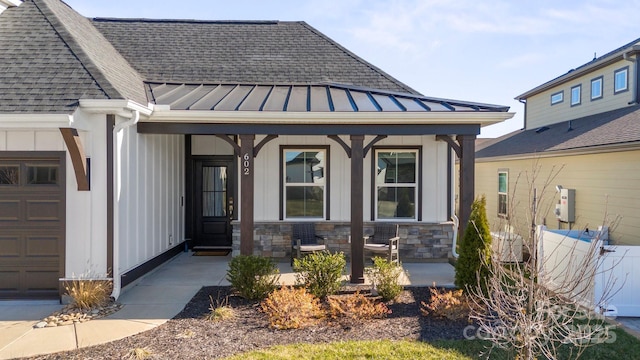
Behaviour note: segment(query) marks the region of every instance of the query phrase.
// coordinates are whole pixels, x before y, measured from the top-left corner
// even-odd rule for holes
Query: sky
[[[83,16],[95,17],[218,20],[267,20],[304,21],[362,58],[426,96],[504,105],[516,114],[513,119],[481,129],[481,137],[496,137],[522,128],[524,107],[515,97],[535,87],[614,49],[640,37],[640,23],[636,20],[640,9],[640,0],[535,0],[269,0],[173,0],[64,0]]]

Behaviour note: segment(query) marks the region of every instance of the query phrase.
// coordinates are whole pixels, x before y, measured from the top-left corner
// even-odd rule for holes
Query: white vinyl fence
[[[578,299],[585,306],[606,311],[608,315],[616,316],[635,316],[640,317],[640,246],[618,246],[608,245],[608,235],[606,229],[602,232],[594,231],[587,232],[582,231],[548,230],[541,226],[538,227],[541,280],[547,283],[550,288],[566,285],[568,280],[575,278],[581,278],[586,280],[578,284],[572,292],[583,295]],[[584,269],[593,269],[596,275],[589,278],[586,274],[592,273]],[[601,301],[606,298],[606,302]]]

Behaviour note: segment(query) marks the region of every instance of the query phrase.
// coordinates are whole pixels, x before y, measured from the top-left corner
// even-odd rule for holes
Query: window
[[[54,185],[58,183],[58,166],[39,166],[41,165],[33,166],[27,165],[27,184],[34,185]]]
[[[418,160],[419,158],[417,149],[400,149],[396,150],[384,149],[378,149],[375,154],[376,167],[375,180],[375,219],[400,219],[413,220],[417,219],[417,212],[418,180],[419,176],[418,171]]]
[[[0,185],[19,185],[19,172],[20,168],[16,165],[4,165],[0,167]]]
[[[498,173],[498,215],[504,217],[508,216],[508,171],[504,170],[499,170]]]
[[[565,92],[561,91],[551,95],[551,105],[554,105],[563,102],[563,97],[564,93]]]
[[[290,219],[301,218],[326,219],[327,182],[326,180],[328,165],[327,150],[318,148],[317,149],[283,148],[282,155],[284,160],[283,173],[284,178],[283,185],[283,201],[285,218]]]
[[[581,85],[578,85],[571,88],[571,106],[575,106],[581,104]]]
[[[603,78],[602,76],[591,80],[591,100],[594,100],[602,98],[603,94]]]
[[[628,89],[628,67],[627,67],[614,71],[614,94],[621,92],[627,91]]]

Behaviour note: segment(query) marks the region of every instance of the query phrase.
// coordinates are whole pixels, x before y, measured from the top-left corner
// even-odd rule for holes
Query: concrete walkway
[[[181,311],[186,304],[202,286],[229,285],[225,278],[229,257],[190,256],[193,253],[182,253],[161,266],[135,283],[127,287],[118,300],[124,307],[119,311],[105,318],[72,325],[52,328],[34,329],[33,325],[41,319],[62,308],[57,302],[17,301],[0,301],[0,359],[8,359],[71,350],[116,340],[148,330],[164,323]],[[403,266],[410,276],[401,280],[406,286],[431,286],[434,282],[439,286],[453,286],[454,268],[447,263],[407,263]],[[281,263],[279,266],[282,284],[294,284],[295,277],[288,263]]]

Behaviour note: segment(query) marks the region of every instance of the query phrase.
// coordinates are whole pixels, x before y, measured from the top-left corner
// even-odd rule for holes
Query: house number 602
[[[250,157],[248,153],[245,153],[242,158],[243,158],[243,162],[242,171],[244,175],[249,175],[250,173]]]

